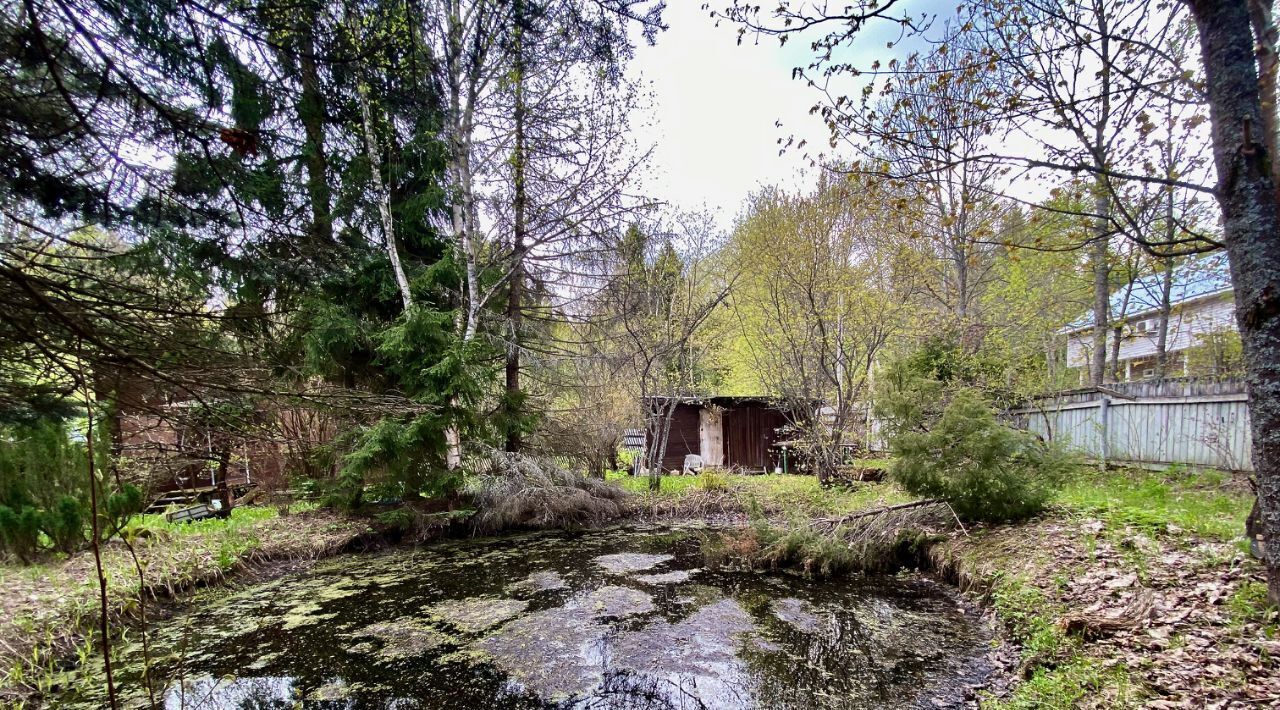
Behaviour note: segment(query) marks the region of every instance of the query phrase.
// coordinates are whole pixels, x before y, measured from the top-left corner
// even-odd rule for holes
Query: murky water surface
[[[989,634],[946,586],[921,576],[812,582],[791,576],[716,572],[700,569],[699,534],[695,529],[624,528],[575,534],[543,534],[443,543],[420,549],[334,558],[308,572],[239,591],[205,592],[188,613],[166,621],[152,632],[153,678],[167,708],[669,708],[832,708],[951,707],[963,704],[964,690],[988,675]],[[130,648],[130,662],[116,674],[134,706],[142,706],[140,648]],[[102,699],[81,694],[85,707],[98,706]]]

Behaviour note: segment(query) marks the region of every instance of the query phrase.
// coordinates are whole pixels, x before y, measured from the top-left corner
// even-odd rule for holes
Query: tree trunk
[[[307,173],[306,185],[312,214],[311,236],[318,242],[327,244],[333,242],[333,228],[330,208],[331,196],[327,175],[327,160],[324,143],[325,103],[316,60],[314,28],[316,20],[316,5],[304,4],[309,15],[301,20],[295,29],[298,37],[297,43],[301,90],[298,111],[305,135],[304,156]]]
[[[1280,161],[1273,160],[1277,153],[1277,142],[1280,137],[1280,127],[1277,123],[1277,82],[1280,75],[1280,58],[1277,54],[1277,44],[1280,35],[1274,22],[1273,11],[1273,0],[1248,0],[1251,21],[1255,39],[1259,71],[1261,105],[1264,131],[1263,138],[1268,155],[1272,157],[1271,166],[1273,186],[1280,191]]]
[[[1131,269],[1118,313],[1112,314],[1113,322],[1111,348],[1112,380],[1116,382],[1122,381],[1120,353],[1124,335],[1124,326],[1135,281],[1133,272]]]
[[[1214,156],[1219,178],[1217,190],[1236,301],[1236,315],[1242,341],[1250,395],[1249,408],[1253,435],[1252,458],[1256,474],[1261,528],[1266,539],[1264,561],[1267,571],[1269,601],[1280,605],[1280,223],[1271,157],[1260,133],[1267,124],[1264,115],[1254,54],[1254,39],[1246,0],[1190,0],[1189,5],[1198,25],[1211,114]]]
[[[231,515],[232,502],[227,478],[230,465],[231,441],[223,441],[219,449],[218,458],[216,493],[222,509],[218,511],[217,517],[226,518]]]
[[[384,183],[381,173],[382,167],[381,153],[372,118],[372,111],[368,95],[367,85],[360,80],[357,90],[361,111],[367,156],[370,162],[371,176],[375,190],[384,238],[384,248],[391,263],[395,279],[401,295],[404,309],[408,311],[412,305],[412,296],[409,283],[399,255],[395,237],[393,217],[390,206],[390,194]]]
[[[515,146],[512,158],[513,172],[513,233],[512,266],[508,288],[507,317],[509,332],[505,367],[506,451],[519,452],[523,446],[519,419],[521,412],[520,355],[526,233],[526,192],[525,169],[526,158],[525,131],[525,99],[524,95],[525,67],[523,51],[523,2],[516,0],[514,7],[514,130]]]
[[[1091,384],[1095,387],[1101,386],[1104,382],[1107,357],[1107,351],[1109,316],[1109,253],[1105,222],[1100,216],[1097,221],[1091,259],[1094,281],[1093,319],[1094,323],[1092,356],[1090,370]],[[1100,197],[1098,201],[1100,210],[1104,208],[1102,203],[1110,203],[1106,197]]]
[[[1157,376],[1160,380],[1167,376],[1168,362],[1168,332],[1171,319],[1173,258],[1163,260],[1163,267],[1160,308],[1156,349],[1157,349]],[[1170,218],[1172,210],[1172,197],[1170,196],[1169,208]],[[1172,229],[1172,223],[1170,223],[1170,232]]]

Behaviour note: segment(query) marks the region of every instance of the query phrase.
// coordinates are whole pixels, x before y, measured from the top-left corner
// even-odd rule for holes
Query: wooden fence
[[[1182,464],[1211,467],[1224,470],[1252,471],[1250,426],[1247,410],[1248,392],[1240,380],[1211,380],[1190,378],[1113,384],[1106,387],[1068,391],[1040,398],[1007,413],[1016,426],[1038,433],[1047,440],[1059,441],[1089,457],[1105,462],[1153,465]]]

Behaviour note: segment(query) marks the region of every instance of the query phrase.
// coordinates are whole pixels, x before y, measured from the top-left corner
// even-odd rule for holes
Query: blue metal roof
[[[1227,255],[1224,251],[1187,261],[1173,270],[1171,304],[1175,305],[1232,288]],[[1163,273],[1156,273],[1135,281],[1126,311],[1126,317],[1131,317],[1148,311],[1159,310],[1162,291]],[[1066,326],[1064,330],[1070,331],[1092,327],[1094,314],[1090,311]],[[1115,315],[1121,311],[1125,292],[1121,289],[1111,295],[1110,312]]]

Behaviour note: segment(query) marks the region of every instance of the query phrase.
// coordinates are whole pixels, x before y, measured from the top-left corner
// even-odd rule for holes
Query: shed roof
[[[1225,252],[1218,252],[1211,255],[1188,261],[1174,268],[1172,281],[1171,302],[1174,306],[1207,296],[1232,290],[1228,260]],[[1142,278],[1134,283],[1125,317],[1132,317],[1160,309],[1163,274],[1157,273]],[[1063,331],[1070,332],[1090,329],[1094,324],[1091,310],[1066,326]],[[1110,313],[1118,313],[1123,305],[1124,293],[1118,290],[1110,296]]]

